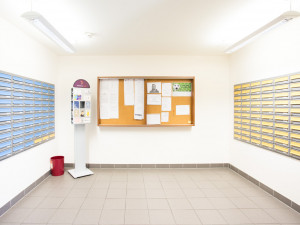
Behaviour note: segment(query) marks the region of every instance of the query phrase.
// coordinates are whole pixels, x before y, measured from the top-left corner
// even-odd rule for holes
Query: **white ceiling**
[[[24,12],[32,10],[41,13],[76,49],[75,55],[108,55],[141,54],[145,55],[152,54],[217,55],[224,54],[224,50],[228,47],[289,9],[290,5],[290,0],[47,0],[0,0],[0,16],[18,27],[26,33],[59,55],[68,55],[21,17]],[[292,0],[292,9],[300,11],[300,0]],[[84,34],[88,32],[95,33],[95,38],[89,38]]]

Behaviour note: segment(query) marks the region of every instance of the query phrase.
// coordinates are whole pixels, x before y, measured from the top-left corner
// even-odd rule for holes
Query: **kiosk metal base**
[[[76,169],[72,169],[67,171],[71,174],[73,178],[77,178],[90,175],[94,174],[92,171],[86,168],[84,170],[76,171]]]

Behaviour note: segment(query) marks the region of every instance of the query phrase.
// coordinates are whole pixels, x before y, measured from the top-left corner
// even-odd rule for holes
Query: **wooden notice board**
[[[136,126],[195,126],[195,77],[187,76],[150,76],[144,77],[138,76],[130,77],[97,77],[97,116],[98,126],[127,126],[129,127]],[[144,83],[144,111],[143,119],[134,119],[135,108],[134,105],[125,105],[124,90],[124,79],[131,79],[134,81],[139,80]],[[113,80],[118,82],[118,115],[113,118],[107,118],[103,116],[101,117],[101,108],[104,109],[100,102],[101,96],[99,96],[107,94],[100,90],[102,80],[104,85],[105,80]],[[171,96],[169,97],[171,100],[171,107],[170,111],[162,111],[162,105],[149,105],[147,101],[147,95],[151,94],[147,92],[147,85],[152,85],[153,83],[157,84],[161,84],[160,93],[156,93],[151,95],[160,95],[162,99],[161,87],[165,84],[171,86]],[[150,118],[147,122],[147,115],[160,114],[161,119],[162,112],[168,112],[168,122],[160,122],[160,124],[149,124]],[[179,95],[173,88],[177,87],[178,82],[181,86],[185,85],[191,88],[189,93],[185,96],[177,96]],[[180,108],[189,108],[189,112],[182,115],[179,111]]]

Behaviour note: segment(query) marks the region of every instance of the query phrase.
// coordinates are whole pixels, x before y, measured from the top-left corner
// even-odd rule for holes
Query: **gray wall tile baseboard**
[[[90,163],[86,164],[87,168],[105,168],[109,169],[113,168],[117,169],[132,168],[143,168],[152,169],[157,168],[161,169],[166,168],[166,169],[173,168],[171,169],[180,168],[185,168],[189,169],[194,168],[218,168],[229,167],[229,163],[220,163],[200,164],[88,164]],[[73,168],[74,167],[74,163],[65,163],[65,167],[69,168]]]
[[[236,172],[237,173],[242,176],[246,179],[259,187],[277,199],[288,206],[292,208],[299,213],[300,213],[300,206],[291,200],[272,189],[266,185],[260,182],[246,173],[241,170],[230,164],[229,163],[229,168]]]
[[[3,206],[0,209],[0,216],[2,215],[7,211],[20,200],[27,194],[36,187],[44,180],[50,175],[50,170],[48,171],[34,182],[18,194],[12,199]]]

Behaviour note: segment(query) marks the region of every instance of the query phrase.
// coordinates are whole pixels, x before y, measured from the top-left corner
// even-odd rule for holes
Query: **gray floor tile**
[[[169,210],[149,210],[150,224],[157,225],[161,224],[162,225],[168,225],[175,224],[175,220],[174,220],[172,212]]]
[[[139,225],[150,224],[149,215],[148,210],[126,210],[125,213],[125,224],[129,224],[131,225],[135,224]]]
[[[300,214],[293,210],[287,209],[264,209],[270,216],[274,218],[277,222],[282,223],[299,223],[300,221]]]
[[[274,223],[278,222],[274,219],[263,210],[261,209],[242,209],[241,211],[254,223],[263,224]]]
[[[72,224],[75,219],[76,216],[78,212],[78,209],[57,209],[54,214],[51,218],[49,222],[49,223],[60,224]]]
[[[156,210],[160,209],[165,210],[171,209],[170,208],[168,201],[165,199],[148,199],[148,206],[149,210]]]
[[[106,199],[96,198],[85,198],[83,204],[81,205],[81,209],[99,209],[99,210],[103,208],[105,200]]]
[[[36,209],[32,211],[29,216],[27,216],[25,220],[24,219],[23,223],[35,224],[38,223],[42,224],[43,223],[47,223],[50,219],[53,214],[54,214],[55,210],[56,209]]]
[[[173,215],[175,219],[176,224],[187,225],[196,225],[201,224],[201,223],[199,219],[194,210],[173,210]]]
[[[126,210],[133,210],[144,209],[148,209],[148,206],[147,199],[143,198],[145,199],[139,198],[141,199],[137,198],[133,198],[135,199],[126,199]]]
[[[32,209],[16,208],[14,207],[5,214],[4,215],[0,217],[0,222],[16,223],[20,223],[24,221],[27,216],[34,210]]]
[[[241,210],[237,209],[223,209],[219,210],[220,213],[227,222],[229,224],[248,224],[252,223],[242,212]]]
[[[80,210],[77,215],[73,223],[74,224],[87,224],[85,225],[92,224],[98,224],[100,219],[101,211],[102,210]]]
[[[204,225],[207,224],[213,225],[214,224],[227,224],[227,223],[217,210],[196,210],[196,212],[200,220]]]

